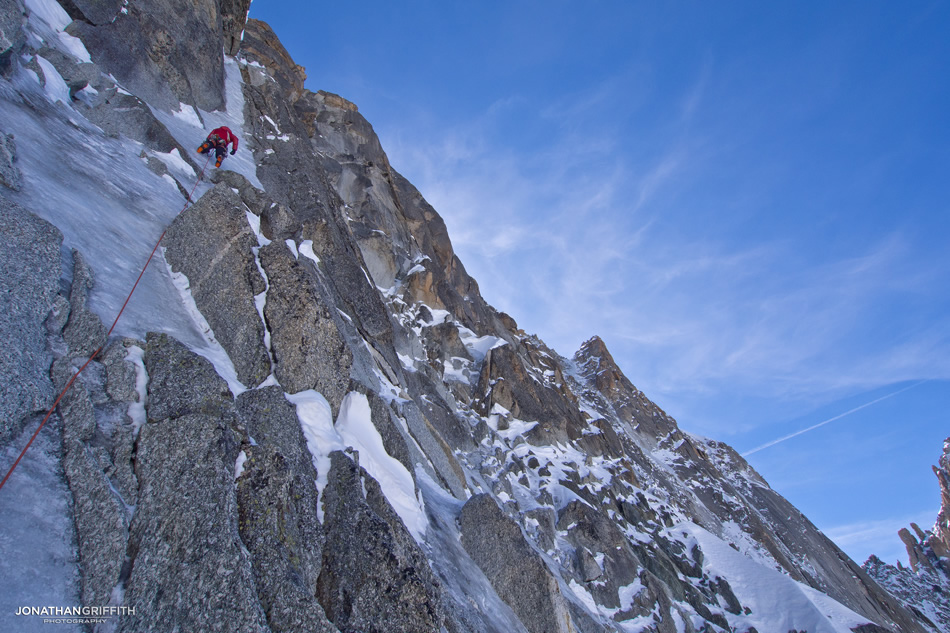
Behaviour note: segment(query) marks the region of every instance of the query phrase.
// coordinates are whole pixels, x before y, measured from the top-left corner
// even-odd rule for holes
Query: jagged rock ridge
[[[944,441],[943,453],[933,470],[937,478],[941,495],[941,507],[933,528],[925,531],[916,524],[910,524],[913,532],[903,527],[898,534],[906,548],[911,569],[906,569],[899,561],[896,567],[872,555],[862,567],[876,580],[896,596],[907,608],[932,625],[935,630],[950,630],[950,531],[950,438]]]
[[[97,624],[97,630],[542,632],[559,631],[926,631],[927,621],[896,602],[724,444],[685,433],[621,373],[602,340],[594,337],[572,358],[564,358],[486,303],[455,253],[441,217],[391,165],[371,126],[349,100],[304,88],[305,75],[266,24],[245,19],[248,3],[224,0],[136,2],[0,0],[0,128],[2,141],[0,204],[5,232],[3,343],[15,353],[0,381],[4,465],[79,363],[104,341],[103,318],[126,288],[115,281],[139,254],[122,255],[120,238],[107,249],[88,237],[90,223],[156,235],[169,228],[162,255],[123,328],[68,395],[49,430],[63,451],[36,465],[67,485],[74,504],[62,516],[77,560],[44,565],[45,580],[86,605],[135,606],[135,615]],[[243,149],[197,188],[196,204],[185,205],[200,168],[190,152],[209,128],[224,122],[240,133]],[[29,522],[6,504],[26,497],[15,486],[0,492],[6,547]],[[72,159],[60,172],[42,160],[65,143]],[[22,557],[1,555],[0,566],[18,564]],[[121,157],[112,164],[98,158],[104,150]],[[0,577],[15,578],[17,569],[2,566]]]

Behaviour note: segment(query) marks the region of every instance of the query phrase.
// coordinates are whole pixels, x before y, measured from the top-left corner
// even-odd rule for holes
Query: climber
[[[204,154],[214,148],[216,159],[215,167],[220,167],[225,155],[228,145],[233,143],[233,148],[230,152],[231,156],[237,151],[238,145],[238,138],[227,126],[222,126],[211,131],[206,140],[196,151],[200,154]]]

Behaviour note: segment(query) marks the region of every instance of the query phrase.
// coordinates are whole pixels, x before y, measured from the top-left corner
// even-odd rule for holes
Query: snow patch
[[[185,161],[177,148],[173,148],[170,152],[166,153],[154,151],[150,151],[149,155],[153,156],[165,164],[169,171],[180,176],[183,176],[183,180],[191,180],[195,178],[196,174],[194,168]]]
[[[638,577],[633,583],[623,586],[618,589],[618,596],[620,604],[620,610],[625,611],[631,609],[636,596],[646,588]],[[603,565],[602,561],[604,556],[603,554],[598,554],[598,563],[603,570]]]
[[[382,438],[372,421],[370,405],[366,396],[357,392],[350,392],[343,400],[337,422],[337,431],[346,444],[359,451],[359,463],[379,484],[388,501],[418,543],[422,543],[428,525],[422,501],[416,494],[414,478],[402,463],[388,454],[384,446]]]
[[[299,259],[299,255],[297,246],[296,242],[292,239],[289,238],[284,241],[287,247],[293,255],[295,259]]]
[[[345,450],[346,445],[333,424],[331,407],[323,395],[313,390],[307,390],[294,394],[284,394],[285,398],[295,406],[298,418],[317,473],[317,479],[315,483],[318,493],[317,513],[320,521],[324,522],[324,512],[322,502],[322,495],[328,481],[328,474],[331,463],[329,454],[337,450]]]
[[[168,174],[161,174],[161,178],[171,186],[176,192],[179,191],[177,181],[173,177]]]
[[[53,64],[41,56],[36,56],[36,59],[43,72],[45,81],[44,88],[46,94],[50,101],[54,102],[61,102],[67,105],[71,105],[71,100],[69,92],[69,88],[65,81],[53,65]]]
[[[266,274],[259,261],[259,249],[253,249],[255,257],[255,262],[265,282],[265,290],[254,296],[255,307],[258,313],[264,328],[264,344],[269,353],[272,351],[271,342],[271,334],[268,328],[264,313],[266,302],[267,292],[269,288],[269,283]]]
[[[235,480],[236,480],[242,476],[244,472],[244,464],[246,463],[247,457],[246,453],[243,449],[238,455],[237,459],[236,459],[234,476]]]
[[[487,354],[490,350],[507,344],[507,342],[500,338],[488,335],[480,337],[468,328],[461,326],[458,329],[461,340],[477,363],[483,361]]]
[[[431,319],[423,323],[423,325],[429,327],[439,325],[445,322],[451,317],[451,313],[449,311],[442,309],[438,309],[427,306],[425,306],[430,313],[432,317]]]
[[[602,608],[596,601],[593,596],[585,587],[578,583],[575,579],[571,579],[569,586],[572,592],[585,607],[592,613],[600,613]]]
[[[312,240],[304,240],[299,247],[299,252],[305,257],[311,260],[316,264],[319,265],[320,261],[318,257],[313,250],[313,244]]]
[[[451,357],[450,359],[443,361],[443,382],[459,382],[469,384],[472,378],[472,374],[470,369],[471,363],[469,360],[461,357]]]
[[[257,239],[259,247],[264,247],[272,242],[264,236],[261,230],[261,221],[260,217],[249,211],[245,212],[248,223]]]
[[[24,0],[24,4],[29,11],[31,20],[35,17],[40,18],[50,29],[61,31],[65,29],[72,21],[67,12],[54,0]]]
[[[141,347],[135,346],[131,346],[127,348],[126,359],[134,365],[136,378],[135,379],[135,389],[138,396],[137,401],[130,403],[127,413],[132,422],[133,428],[133,436],[137,437],[140,429],[146,423],[147,419],[145,407],[146,402],[148,377],[144,362],[144,351]]]
[[[489,416],[486,421],[489,427],[505,440],[509,442],[527,433],[538,425],[537,421],[528,422],[511,416],[509,411],[500,405],[496,403],[493,407]],[[507,421],[507,429],[499,429],[501,420]]]
[[[257,388],[279,384],[273,371],[273,365],[271,341],[271,334],[264,315],[267,293],[269,289],[269,281],[266,273],[261,264],[259,254],[260,248],[271,242],[262,235],[260,228],[260,218],[251,212],[245,211],[246,217],[249,225],[257,238],[258,246],[251,249],[259,272],[264,282],[264,291],[254,296],[255,307],[260,317],[264,332],[263,341],[268,352],[268,356],[271,367],[271,371],[268,377]]]
[[[201,127],[201,120],[196,108],[194,106],[183,103],[179,103],[179,109],[171,113],[174,117],[190,127]]]
[[[372,422],[369,404],[365,395],[351,391],[343,400],[336,425],[334,425],[330,406],[323,395],[312,389],[295,394],[285,394],[285,398],[294,405],[318,475],[316,483],[318,494],[318,518],[324,520],[322,497],[331,463],[329,456],[333,451],[353,448],[359,452],[359,463],[379,484],[384,495],[415,539],[421,543],[427,529],[427,521],[422,501],[416,494],[414,481],[411,474],[401,463],[386,452],[381,436]]]
[[[62,7],[54,0],[24,0],[24,4],[30,13],[29,21],[31,26],[50,46],[54,46],[62,52],[71,55],[80,62],[92,62],[91,57],[81,40],[65,32],[65,28],[73,21]],[[55,41],[48,41],[54,37]]]
[[[416,372],[415,363],[415,359],[408,355],[396,352],[398,357],[403,368],[408,371],[412,372]]]

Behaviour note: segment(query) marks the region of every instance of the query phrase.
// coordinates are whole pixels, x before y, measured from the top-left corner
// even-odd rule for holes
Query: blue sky
[[[816,428],[748,455],[754,467],[860,563],[871,553],[907,561],[895,531],[913,520],[930,527],[940,499],[932,471],[950,429],[950,5],[945,2],[733,2],[535,1],[322,3],[254,0],[250,15],[270,23],[297,63],[307,67],[307,88],[338,93],[356,103],[378,133],[394,167],[413,182],[446,220],[455,249],[489,301],[567,357],[594,333],[601,336],[628,377],[691,432],[722,439],[744,453],[812,426]]]

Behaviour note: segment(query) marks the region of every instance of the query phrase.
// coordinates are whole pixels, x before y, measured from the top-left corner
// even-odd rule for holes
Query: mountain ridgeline
[[[1,622],[6,630],[45,630],[40,622],[11,614],[19,604],[122,606],[123,613],[73,630],[373,633],[825,632],[918,633],[938,630],[925,612],[904,607],[773,489],[728,445],[688,434],[623,375],[600,338],[591,338],[571,359],[560,355],[485,302],[454,251],[442,218],[390,163],[370,123],[342,96],[305,89],[305,76],[267,24],[246,18],[250,0],[0,0],[0,226],[3,232],[0,386],[0,464],[5,472],[76,369],[101,345],[104,350],[74,384],[0,495]],[[193,153],[210,129],[225,122],[240,136],[241,150],[216,171]],[[160,251],[112,337],[106,331],[154,241],[167,229]]]

